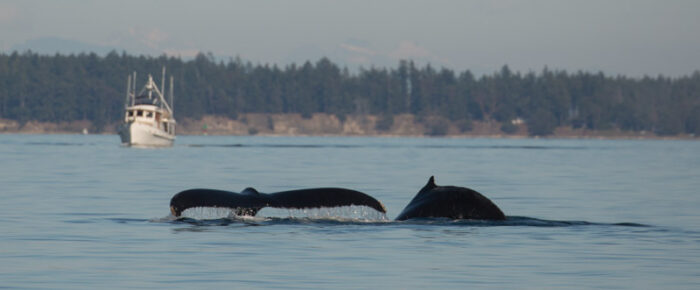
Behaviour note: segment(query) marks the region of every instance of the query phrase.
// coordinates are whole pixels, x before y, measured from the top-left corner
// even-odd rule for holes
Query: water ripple
[[[393,221],[385,219],[365,219],[334,217],[330,216],[326,217],[257,217],[242,216],[244,217],[233,216],[210,219],[200,219],[188,217],[184,217],[176,218],[172,216],[168,216],[163,218],[150,220],[152,222],[156,222],[178,224],[189,224],[199,226],[218,226],[241,225],[255,226],[286,225],[344,226],[358,225],[369,226],[403,225],[473,227],[570,227],[593,226],[616,227],[651,228],[655,227],[643,224],[627,222],[613,223],[601,223],[582,221],[550,220],[519,216],[513,216],[504,221],[476,220],[456,220],[445,218],[424,218],[412,219],[404,221]]]

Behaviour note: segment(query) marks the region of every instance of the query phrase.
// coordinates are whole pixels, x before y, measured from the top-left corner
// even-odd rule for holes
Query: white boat
[[[125,109],[124,122],[119,129],[119,133],[122,143],[127,146],[144,147],[165,147],[172,146],[175,139],[175,121],[171,105],[173,102],[173,77],[170,78],[170,105],[166,100],[162,92],[164,90],[165,68],[163,68],[163,76],[160,91],[152,76],[148,74],[148,81],[137,95],[136,92],[136,73],[128,77],[127,84],[127,92],[125,104]]]

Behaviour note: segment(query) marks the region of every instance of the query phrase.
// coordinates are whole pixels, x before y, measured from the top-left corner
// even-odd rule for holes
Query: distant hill
[[[57,53],[66,55],[84,53],[95,53],[102,56],[106,55],[111,51],[123,51],[123,48],[97,45],[69,39],[54,37],[43,37],[27,40],[25,43],[13,46],[11,50],[20,52],[31,51],[35,53],[49,55],[53,55]]]

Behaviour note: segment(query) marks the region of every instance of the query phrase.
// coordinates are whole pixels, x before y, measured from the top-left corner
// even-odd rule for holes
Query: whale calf
[[[311,208],[349,206],[353,205],[370,207],[383,213],[387,213],[384,205],[373,197],[358,191],[341,188],[314,188],[285,191],[267,194],[259,192],[253,188],[246,188],[241,193],[210,189],[191,189],[180,192],[173,196],[170,203],[170,208],[172,215],[178,217],[187,209],[197,207],[220,207],[233,209],[237,215],[247,215],[254,216],[261,209],[266,207],[302,209]]]
[[[502,211],[490,200],[476,191],[465,187],[447,186],[437,186],[434,180],[434,176],[431,176],[426,184],[396,218],[396,220],[404,220],[414,218],[440,218],[463,219],[496,220],[505,220],[506,218]]]
[[[172,215],[178,217],[187,209],[197,207],[211,207],[232,208],[237,215],[256,215],[259,210],[265,207],[288,208],[300,209],[311,208],[349,206],[353,205],[370,207],[382,213],[387,213],[384,205],[373,197],[358,191],[341,188],[314,188],[285,191],[267,194],[259,192],[253,188],[246,188],[241,193],[210,189],[191,189],[180,192],[173,196],[170,203],[170,208]],[[493,202],[481,194],[469,188],[453,186],[439,186],[435,184],[434,176],[431,176],[426,184],[395,219],[399,221],[414,218],[440,218],[494,220],[506,220],[505,215]]]

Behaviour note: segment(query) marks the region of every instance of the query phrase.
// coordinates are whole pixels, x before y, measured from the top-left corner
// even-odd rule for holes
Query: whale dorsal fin
[[[434,180],[434,176],[431,176],[428,181],[427,184],[418,192],[420,193],[432,190],[433,188],[437,187]]]
[[[431,188],[437,187],[434,180],[434,176],[431,176],[429,179],[427,184],[425,185],[428,186],[433,187]]]
[[[247,187],[249,188],[245,188],[241,193],[241,194],[250,195],[260,195],[260,193],[255,189],[251,187]]]

